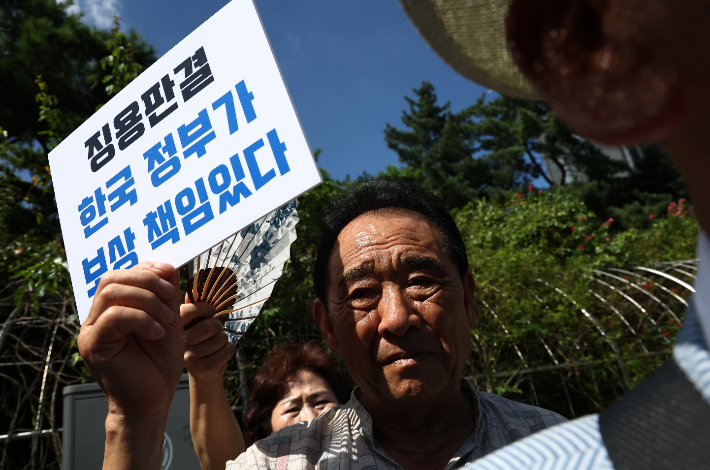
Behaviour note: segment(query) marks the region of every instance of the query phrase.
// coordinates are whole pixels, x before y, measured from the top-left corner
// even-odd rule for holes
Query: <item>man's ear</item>
[[[475,296],[474,298],[476,283],[471,270],[469,269],[465,275],[463,280],[464,292],[464,303],[470,327],[472,329],[475,325],[476,320],[475,303]]]
[[[314,302],[313,309],[313,317],[321,332],[330,350],[335,354],[340,355],[338,343],[334,331],[333,326],[325,305],[318,297]]]
[[[543,98],[572,130],[590,139],[609,145],[627,145],[660,140],[668,136],[676,125],[683,111],[682,98],[673,55],[663,27],[669,16],[662,2],[638,0],[597,1],[592,0],[511,0],[506,21],[508,45],[518,66]]]

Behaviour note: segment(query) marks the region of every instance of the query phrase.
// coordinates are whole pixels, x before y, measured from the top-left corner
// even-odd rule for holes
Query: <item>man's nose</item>
[[[378,307],[380,322],[378,326],[378,333],[383,337],[388,333],[398,336],[403,336],[410,327],[419,328],[421,325],[421,320],[414,310],[410,302],[406,299],[401,290],[398,286],[385,286]]]

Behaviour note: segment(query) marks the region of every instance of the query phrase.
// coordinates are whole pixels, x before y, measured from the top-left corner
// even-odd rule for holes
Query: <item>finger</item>
[[[130,269],[132,270],[147,270],[153,272],[159,276],[164,279],[168,279],[176,270],[171,264],[163,262],[155,261],[148,261],[137,264]]]
[[[222,325],[220,321],[215,319],[207,319],[195,325],[191,329],[184,330],[183,335],[186,346],[196,345],[206,341],[222,333]]]
[[[146,289],[156,293],[163,300],[167,300],[172,298],[176,295],[175,290],[179,285],[174,285],[171,277],[175,271],[168,272],[168,268],[172,269],[172,266],[168,264],[155,262],[145,262],[137,265],[127,270],[115,270],[104,274],[97,288],[96,295],[107,285],[113,283],[117,283],[129,285]]]
[[[186,304],[180,306],[180,315],[183,327],[185,327],[197,318],[202,317],[211,318],[216,312],[215,307],[209,304],[202,302]]]
[[[89,324],[95,323],[103,314],[108,309],[112,307],[127,307],[143,311],[150,315],[153,319],[159,323],[164,324],[170,323],[175,317],[175,312],[167,305],[155,294],[148,290],[129,285],[114,283],[109,283],[100,293],[95,296],[94,302],[90,311],[91,321]]]
[[[191,374],[195,376],[206,375],[213,375],[217,371],[223,374],[227,363],[234,355],[236,351],[236,347],[233,343],[229,342],[220,349],[214,353],[197,361],[192,361],[186,357],[185,364]]]
[[[205,340],[193,345],[186,345],[185,357],[200,359],[211,355],[225,346],[229,341],[227,334],[223,332],[221,332]]]
[[[102,292],[111,286],[115,287],[117,285],[130,286],[150,291],[159,297],[161,301],[170,299],[176,296],[175,287],[172,283],[163,279],[154,272],[146,270],[117,270],[106,273],[102,278],[95,294],[91,309],[87,318],[86,322],[93,324],[101,313],[112,304],[101,303],[105,299]]]
[[[164,328],[145,312],[140,310],[127,307],[109,307],[93,325],[82,325],[79,341],[81,355],[102,353],[109,347],[122,346],[126,336],[132,333],[144,339],[155,340],[163,337],[165,333]]]
[[[173,294],[170,298],[166,300],[164,299],[166,303],[171,309],[174,313],[177,318],[179,315],[179,311],[181,303],[181,299],[182,295],[180,288],[180,274],[179,270],[174,270],[166,279],[174,288]]]
[[[128,276],[122,283],[129,283],[152,291],[159,295],[162,300],[167,300],[180,297],[179,292],[179,271],[173,269],[171,265],[165,263],[153,262],[145,262],[137,265],[128,270],[119,270],[114,272],[121,273],[126,273]],[[156,266],[163,266],[160,269]],[[177,284],[174,282],[177,278]],[[174,292],[177,288],[178,292]]]

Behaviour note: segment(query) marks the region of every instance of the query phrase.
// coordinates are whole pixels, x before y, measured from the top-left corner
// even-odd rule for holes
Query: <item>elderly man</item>
[[[598,415],[588,416],[532,436],[472,464],[469,470],[516,469],[703,469],[710,468],[710,273],[710,160],[708,153],[710,141],[710,63],[705,56],[710,47],[710,0],[522,0],[478,2],[419,0],[401,0],[409,8],[416,7],[412,17],[435,49],[453,65],[457,51],[447,50],[446,41],[433,42],[431,32],[448,28],[437,16],[419,14],[446,5],[446,20],[468,25],[481,15],[474,7],[495,4],[498,24],[485,29],[468,27],[469,35],[458,44],[474,44],[476,36],[490,40],[490,31],[502,32],[504,18],[508,43],[514,59],[536,91],[575,132],[608,145],[632,145],[650,141],[663,141],[686,180],[702,232],[698,238],[699,269],[695,281],[695,294],[691,300],[671,358],[663,366],[612,407]],[[456,69],[472,78],[476,64],[468,63]],[[510,92],[515,81],[508,81],[503,93]]]
[[[557,414],[478,391],[461,377],[471,346],[470,332],[475,320],[474,295],[475,284],[460,233],[446,209],[432,196],[408,182],[374,178],[355,184],[330,205],[316,263],[314,282],[318,298],[314,304],[314,317],[332,351],[341,356],[358,387],[347,405],[330,410],[314,420],[286,428],[252,446],[226,468],[365,468],[448,469],[459,467],[520,438],[566,420]],[[131,271],[113,272],[100,282],[90,316],[81,328],[80,351],[109,399],[105,468],[131,468],[130,462],[156,462],[164,420],[181,370],[182,346],[178,340],[181,330],[175,310],[175,274],[155,263]]]

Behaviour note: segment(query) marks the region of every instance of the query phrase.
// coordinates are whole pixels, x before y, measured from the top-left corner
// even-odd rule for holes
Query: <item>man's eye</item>
[[[430,287],[436,284],[435,281],[429,278],[423,277],[419,277],[413,279],[409,281],[409,285],[412,286],[419,287],[423,287],[425,288]]]
[[[296,413],[300,412],[300,409],[298,408],[291,408],[286,411],[286,414]]]
[[[360,289],[355,291],[350,294],[350,299],[355,300],[368,299],[376,296],[376,293],[373,291],[365,289]]]

